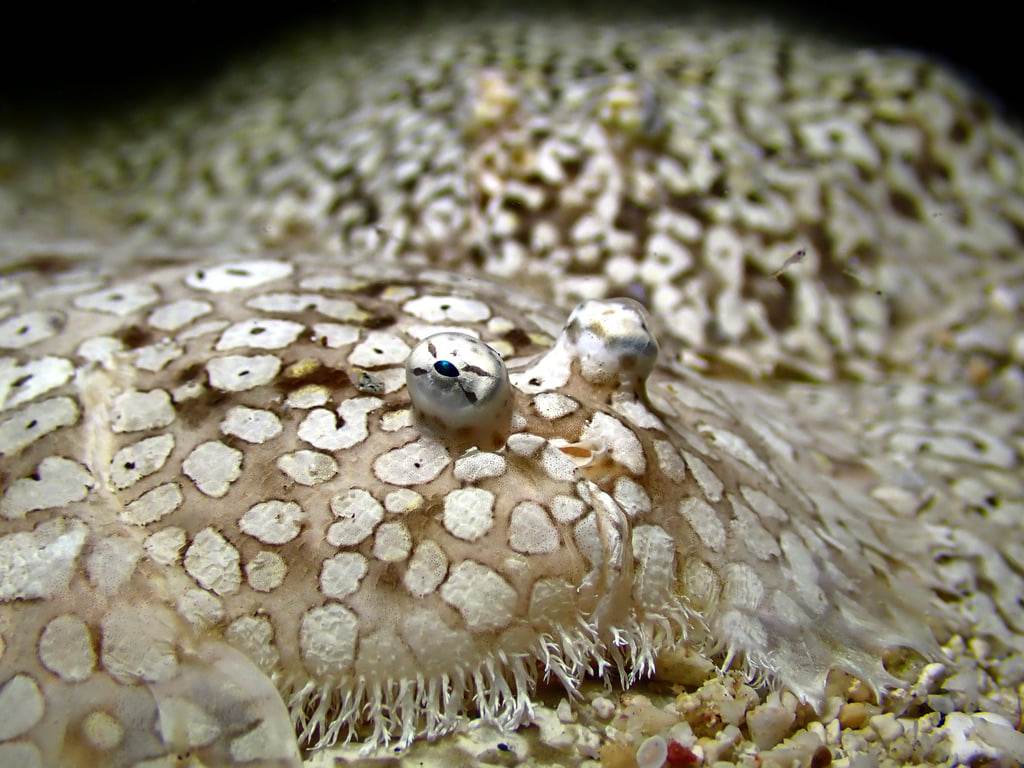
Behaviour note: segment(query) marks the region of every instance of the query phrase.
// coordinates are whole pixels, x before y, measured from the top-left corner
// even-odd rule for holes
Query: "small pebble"
[[[656,735],[649,738],[642,742],[636,753],[636,759],[638,768],[660,768],[665,763],[668,753],[668,745],[663,737]]]
[[[562,698],[556,708],[556,713],[560,722],[564,724],[572,723],[574,720],[572,709],[567,699]]]
[[[860,729],[865,725],[871,712],[869,706],[862,702],[854,702],[843,705],[839,713],[839,722],[844,729]]]
[[[591,705],[596,716],[602,720],[606,720],[612,717],[615,711],[615,706],[613,702],[607,698],[603,697],[597,697],[592,701]]]
[[[894,714],[890,713],[880,715],[875,715],[870,718],[870,724],[884,744],[890,744],[903,735],[903,727],[897,720]]]

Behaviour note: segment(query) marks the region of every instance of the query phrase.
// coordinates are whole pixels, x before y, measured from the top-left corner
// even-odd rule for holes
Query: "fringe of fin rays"
[[[530,651],[512,656],[499,651],[472,669],[459,668],[454,674],[437,677],[369,682],[362,677],[349,684],[308,682],[303,685],[284,684],[284,695],[301,745],[314,750],[357,739],[365,741],[364,753],[392,745],[403,750],[418,736],[434,739],[455,729],[466,721],[469,702],[483,721],[508,732],[533,720],[531,697],[541,672],[545,681],[555,678],[571,698],[581,698],[580,685],[586,676],[598,677],[611,686],[614,676],[624,688],[653,673],[656,655],[685,641],[691,628],[701,629],[699,647],[707,646],[707,634],[701,616],[678,601],[662,614],[648,614],[640,621],[633,615],[624,626],[608,628],[603,640],[597,624],[580,615],[574,627],[541,635]],[[744,658],[745,671],[752,680],[771,685],[768,664]],[[735,651],[728,649],[725,670],[735,657]]]

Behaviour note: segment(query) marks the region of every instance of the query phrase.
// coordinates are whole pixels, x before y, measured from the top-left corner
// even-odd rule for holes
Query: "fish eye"
[[[642,382],[654,368],[659,350],[657,341],[650,330],[650,322],[646,311],[640,303],[626,297],[606,300],[588,300],[578,305],[571,314],[563,332],[563,340],[579,361],[584,378],[596,383],[607,382],[631,383]]]
[[[506,416],[510,405],[511,392],[507,372],[503,361],[496,351],[475,337],[457,332],[445,332],[428,337],[414,348],[407,359],[406,368],[407,384],[414,409],[418,415],[451,430],[467,428],[494,431]]]

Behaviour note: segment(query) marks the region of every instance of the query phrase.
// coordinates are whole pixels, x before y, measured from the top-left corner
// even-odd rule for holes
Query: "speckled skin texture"
[[[534,694],[543,676],[575,695],[589,678],[625,687],[692,651],[825,714],[831,705],[829,672],[845,672],[914,713],[990,710],[1006,722],[949,721],[942,759],[1013,756],[1013,692],[1024,676],[1021,368],[1021,140],[945,72],[906,57],[840,50],[761,28],[698,32],[500,25],[484,35],[467,28],[352,46],[337,36],[259,68],[263,91],[248,91],[253,69],[228,75],[191,103],[150,110],[50,149],[7,136],[11,184],[0,193],[4,268],[0,296],[0,765],[298,764],[301,752],[351,738],[369,747],[443,735],[472,714],[507,731],[536,722],[548,748],[556,725]],[[475,335],[505,360],[512,399],[468,433],[412,406],[405,376],[410,350],[438,331]],[[915,695],[893,652],[985,675],[941,701]],[[758,749],[770,749],[775,693],[734,722]],[[657,754],[664,725],[622,736],[633,760]],[[959,634],[986,645],[973,667],[955,651]],[[723,693],[696,694],[676,714],[720,703]],[[586,301],[616,294],[642,301]]]

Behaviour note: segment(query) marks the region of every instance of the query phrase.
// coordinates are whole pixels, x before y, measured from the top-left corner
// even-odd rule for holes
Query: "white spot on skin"
[[[483,632],[500,630],[509,624],[517,612],[518,595],[513,587],[492,569],[473,561],[463,561],[454,567],[445,583],[441,587],[440,593],[444,601],[458,610],[470,631]]]
[[[732,647],[743,650],[764,648],[767,642],[767,634],[764,627],[758,619],[733,609],[725,612],[719,616],[715,622],[715,629],[722,634],[724,640]]]
[[[615,484],[613,496],[630,519],[650,512],[652,507],[650,498],[643,487],[628,477],[619,477]]]
[[[95,481],[87,470],[77,462],[59,456],[51,456],[44,459],[36,468],[35,477],[21,478],[10,484],[0,501],[0,516],[9,519],[20,519],[30,512],[62,506],[85,499],[90,489],[95,486]]]
[[[225,631],[225,639],[230,643],[244,652],[264,670],[269,672],[275,668],[279,659],[279,654],[273,643],[274,630],[270,620],[263,616],[242,616],[231,623]]]
[[[63,358],[50,356],[31,360],[21,365],[13,358],[0,358],[0,410],[5,410],[20,405],[67,383],[73,374],[74,368],[70,361]]]
[[[159,300],[159,295],[152,286],[140,283],[130,283],[117,285],[100,291],[79,296],[74,299],[74,306],[78,309],[103,312],[120,317],[124,317],[153,304]]]
[[[407,514],[423,507],[424,499],[422,495],[414,491],[407,489],[400,489],[386,494],[384,505],[387,512],[393,514]]]
[[[240,558],[238,551],[225,539],[223,535],[211,527],[207,527],[196,535],[185,554],[184,565],[187,572],[202,586],[220,595],[232,594],[238,591],[241,583],[241,574],[239,566]]]
[[[248,289],[287,277],[293,272],[292,264],[268,260],[252,260],[235,262],[194,270],[185,278],[185,282],[189,287],[216,293],[221,293]]]
[[[99,592],[109,596],[117,593],[130,579],[142,554],[141,548],[136,540],[123,536],[108,536],[94,542],[86,562],[86,570],[89,580]]]
[[[363,368],[372,368],[403,363],[410,353],[411,349],[400,337],[388,332],[374,331],[369,333],[366,339],[354,348],[348,358],[348,364]]]
[[[111,483],[115,488],[122,489],[132,486],[141,479],[161,469],[174,449],[174,437],[168,434],[162,434],[155,437],[149,437],[126,446],[117,453],[111,461]]]
[[[306,514],[296,502],[276,500],[257,503],[244,513],[239,521],[239,528],[245,533],[266,544],[279,545],[292,541],[299,533]]]
[[[116,354],[124,350],[124,343],[119,339],[108,336],[100,336],[83,341],[76,350],[76,354],[86,360],[109,368],[113,366]]]
[[[377,478],[383,482],[400,486],[420,485],[434,480],[451,461],[448,451],[438,442],[421,439],[383,454],[374,461],[373,470]]]
[[[796,534],[787,530],[780,534],[780,547],[790,569],[790,580],[794,588],[793,593],[814,615],[821,615],[828,607],[829,601],[818,583],[820,572],[811,553]]]
[[[139,348],[133,352],[133,363],[137,368],[149,372],[159,372],[171,362],[184,354],[184,350],[176,344],[166,341],[162,341],[155,344]]]
[[[42,719],[45,708],[45,702],[36,682],[29,675],[18,674],[5,681],[0,690],[0,741],[10,740],[29,731]]]
[[[579,403],[570,397],[557,393],[543,393],[536,396],[531,403],[533,407],[539,415],[546,419],[555,420],[574,413],[579,407]]]
[[[276,356],[270,355],[247,356],[231,355],[209,360],[206,365],[210,385],[216,389],[231,392],[240,392],[270,383],[277,376],[282,363]]]
[[[350,552],[342,552],[324,561],[320,576],[320,590],[329,597],[341,599],[355,593],[359,588],[360,582],[367,573],[368,567],[366,558],[361,554]]]
[[[257,761],[269,762],[273,761],[288,762],[298,761],[298,753],[293,733],[289,727],[286,733],[281,724],[273,719],[268,718],[260,722],[247,733],[241,735],[231,741],[230,752],[232,760],[238,763],[251,763]]]
[[[339,519],[328,528],[327,539],[332,546],[355,546],[370,536],[374,529],[383,519],[383,509],[379,502],[369,493],[362,489],[354,488],[333,497],[330,502],[331,511]]]
[[[444,502],[443,520],[445,527],[453,536],[468,541],[476,541],[489,531],[493,522],[494,495],[488,491],[476,488],[465,488],[452,491],[446,495]]]
[[[225,434],[232,435],[253,444],[261,444],[279,435],[282,431],[282,425],[277,416],[270,411],[250,408],[243,406],[235,406],[229,410],[220,425],[220,431]]]
[[[261,551],[246,563],[245,568],[246,580],[251,588],[259,592],[270,592],[282,584],[287,574],[287,565],[282,557],[275,552],[267,551]]]
[[[376,559],[386,562],[402,562],[407,558],[412,547],[412,541],[410,533],[404,523],[398,522],[389,522],[381,525],[377,528],[374,539],[373,554]]]
[[[671,480],[677,482],[682,482],[686,476],[686,468],[678,450],[670,442],[663,440],[654,440],[653,445],[658,464],[663,474]]]
[[[341,674],[350,669],[354,660],[356,643],[358,632],[358,619],[351,611],[337,603],[333,603],[309,610],[302,618],[299,635],[299,640],[304,662],[312,675],[322,678]]]
[[[605,445],[613,460],[624,466],[634,474],[643,474],[646,468],[646,463],[641,443],[635,434],[618,420],[606,414],[597,412],[583,429],[580,440],[593,442]]]
[[[276,462],[277,467],[297,483],[307,486],[314,486],[325,482],[333,478],[338,473],[338,466],[335,460],[327,454],[305,450],[295,452],[282,455]]]
[[[176,697],[159,697],[157,701],[158,709],[158,720],[157,727],[164,744],[176,750],[188,749],[206,746],[214,742],[221,735],[221,729],[214,717],[192,701]]]
[[[144,548],[148,556],[155,562],[161,565],[172,565],[178,562],[186,543],[186,535],[184,530],[175,526],[169,526],[149,536],[144,542]]]
[[[233,324],[226,329],[215,346],[216,351],[223,351],[244,347],[264,349],[281,349],[292,344],[304,329],[302,324],[285,320],[262,318],[253,318]]]
[[[100,711],[94,711],[85,717],[82,722],[82,732],[86,739],[93,748],[100,751],[109,751],[117,747],[123,739],[124,729],[120,722],[106,712]]]
[[[687,465],[708,501],[717,502],[721,500],[724,487],[723,483],[714,473],[702,459],[684,450],[683,454]]]
[[[708,425],[703,425],[698,429],[702,434],[710,435],[714,443],[735,458],[751,467],[760,475],[777,486],[779,482],[771,468],[759,457],[744,439],[732,432]]]
[[[359,339],[359,329],[353,326],[331,323],[319,323],[312,326],[312,340],[334,350],[354,343]]]
[[[482,322],[490,318],[491,314],[490,308],[484,303],[476,300],[453,296],[424,296],[405,302],[402,307],[404,311],[428,322],[435,323],[445,322],[460,323]]]
[[[190,381],[176,388],[171,391],[172,398],[175,403],[179,403],[195,399],[203,395],[208,391],[206,385],[198,381]]]
[[[201,492],[214,498],[220,498],[228,492],[231,484],[241,475],[242,452],[217,441],[208,441],[197,446],[182,463],[182,472],[190,478]]]
[[[535,454],[546,442],[545,438],[538,435],[526,433],[512,434],[507,440],[507,445],[508,449],[517,455],[524,457],[529,457]]]
[[[165,427],[175,420],[175,412],[168,393],[160,388],[145,392],[130,390],[115,397],[112,404],[112,415],[110,428],[117,433],[133,432]]]
[[[763,583],[754,570],[747,563],[736,562],[727,564],[725,571],[725,582],[722,592],[722,603],[748,611],[756,611],[764,598],[765,590]]]
[[[58,333],[64,326],[64,316],[57,312],[33,311],[14,316],[0,323],[0,348],[15,349],[22,349],[52,337]]]
[[[448,569],[448,559],[443,550],[437,543],[427,538],[418,544],[409,562],[403,578],[403,582],[406,588],[413,596],[424,597],[434,592],[444,579]]]
[[[175,649],[175,623],[167,612],[144,605],[132,605],[114,609],[104,617],[101,623],[101,662],[104,669],[119,682],[130,685],[139,681],[160,682],[173,678],[178,672],[178,661]]]
[[[175,606],[179,614],[189,622],[195,629],[200,631],[221,623],[224,619],[225,611],[222,601],[205,590],[194,588],[186,590],[177,600]]]
[[[788,521],[788,515],[782,507],[773,499],[765,493],[756,489],[745,486],[741,486],[740,490],[743,497],[754,511],[763,519],[769,519],[784,522]]]
[[[96,656],[88,628],[83,619],[71,614],[64,614],[53,619],[48,623],[41,635],[39,642],[39,657],[43,665],[66,682],[81,682],[88,678],[95,668]]]
[[[486,478],[498,477],[504,474],[506,470],[506,461],[501,455],[487,452],[473,452],[459,459],[455,463],[453,473],[455,478],[461,482],[474,483]]]
[[[548,476],[555,480],[571,482],[577,479],[577,461],[583,467],[590,462],[589,458],[585,460],[580,457],[572,456],[563,451],[561,445],[556,445],[553,441],[549,441],[545,447],[541,457],[541,464],[543,469]]]
[[[197,318],[212,312],[213,308],[209,302],[186,299],[170,303],[156,309],[149,315],[148,320],[150,325],[160,330],[169,332],[174,331],[190,323]]]
[[[311,384],[302,387],[289,393],[285,403],[291,408],[300,409],[306,409],[319,407],[325,405],[330,399],[330,391],[324,386],[315,384]]]
[[[30,404],[17,413],[0,423],[0,456],[13,456],[42,437],[60,428],[74,424],[78,419],[78,407],[72,399],[67,397],[56,397],[37,403]]]
[[[652,610],[658,610],[672,599],[675,576],[675,544],[671,536],[658,526],[638,526],[633,530],[631,545],[637,565],[633,586],[633,595],[638,604]]]
[[[560,538],[557,530],[551,522],[544,508],[533,502],[521,502],[512,510],[509,526],[509,544],[512,549],[523,554],[543,554],[555,552],[559,546]]]
[[[556,495],[551,503],[552,514],[556,521],[560,523],[570,523],[578,519],[583,514],[586,509],[584,502],[576,498],[564,495]]]
[[[730,522],[731,539],[743,542],[747,549],[757,558],[763,560],[768,560],[772,557],[777,557],[781,552],[776,540],[763,526],[757,515],[735,497],[729,494],[728,498],[733,509],[735,518]]]
[[[21,599],[48,598],[67,588],[78,556],[86,540],[87,528],[80,521],[58,518],[40,524],[31,532],[19,532],[0,537],[0,602]]]
[[[337,415],[341,421],[340,428],[335,413],[325,409],[316,409],[310,412],[298,427],[299,438],[322,450],[337,451],[353,447],[368,437],[368,414],[384,406],[383,400],[375,397],[358,397],[346,400],[338,407]]]
[[[380,427],[383,432],[394,432],[412,426],[413,422],[412,413],[411,409],[403,409],[395,411],[390,411],[382,415],[380,421]]]
[[[715,509],[702,499],[695,497],[691,497],[679,503],[679,512],[689,523],[704,545],[713,551],[721,553],[724,549],[726,538],[725,529]]]

